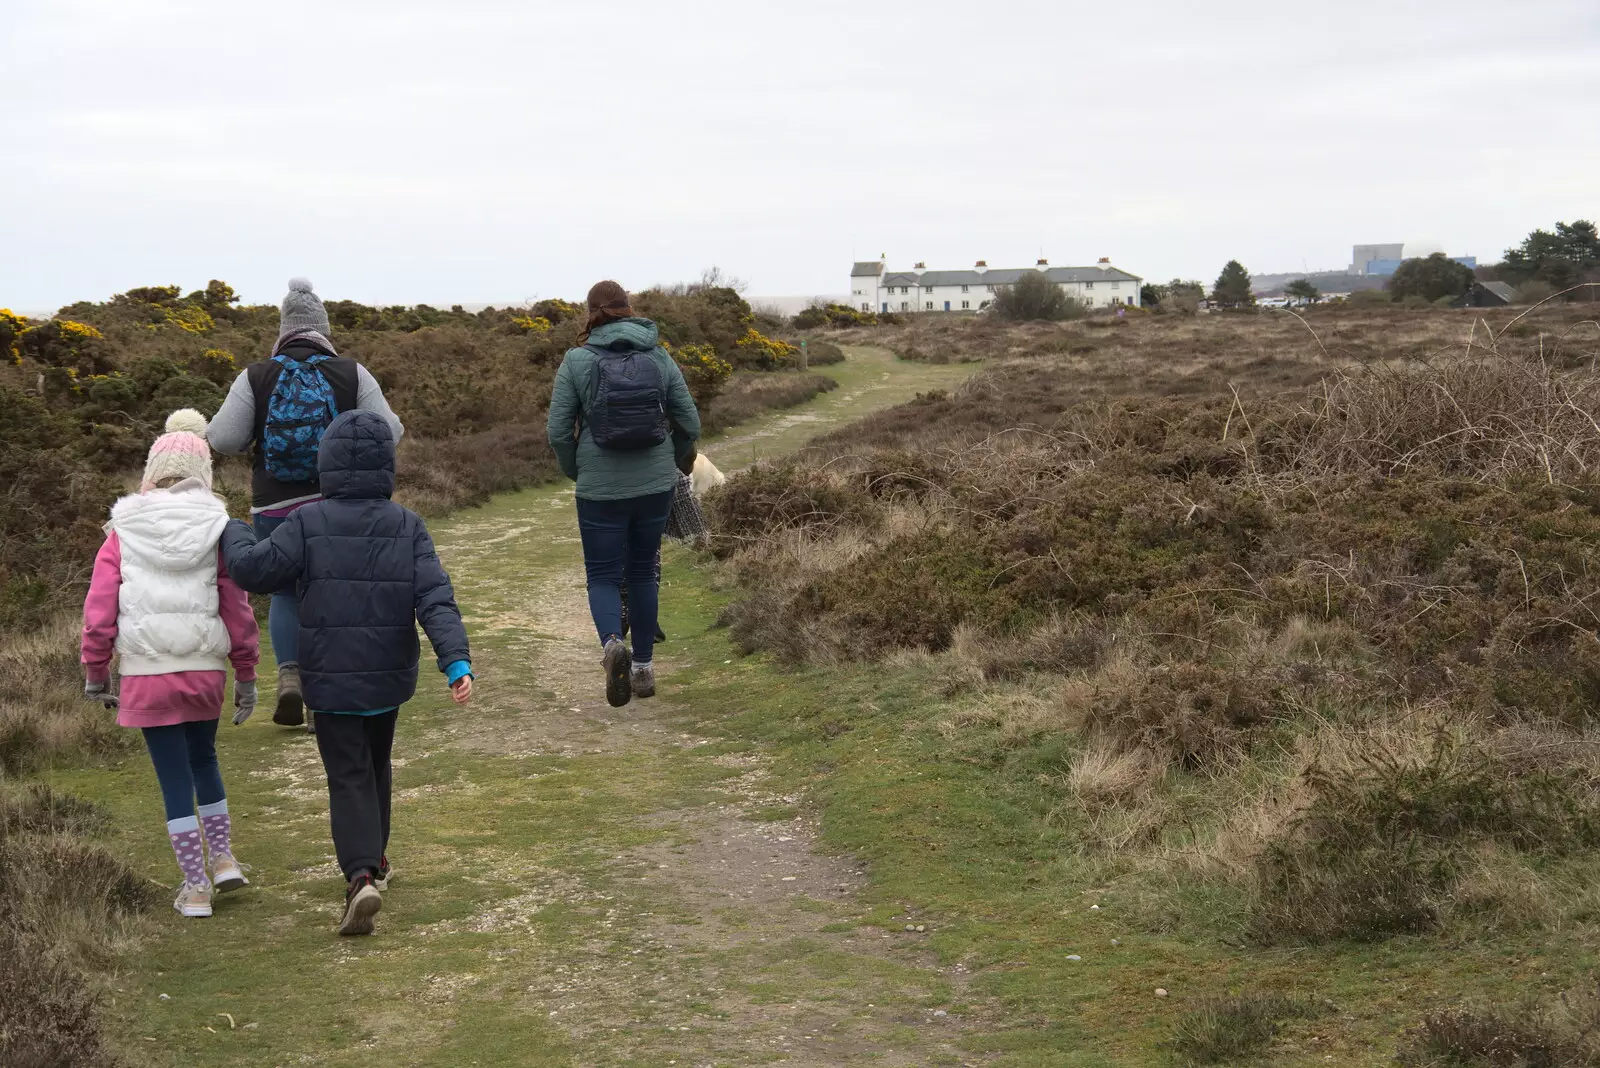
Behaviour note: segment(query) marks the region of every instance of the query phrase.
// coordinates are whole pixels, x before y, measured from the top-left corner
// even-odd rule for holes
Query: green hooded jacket
[[[594,444],[585,419],[576,441],[573,430],[594,392],[597,356],[586,347],[569,349],[557,373],[549,408],[546,434],[563,473],[576,480],[576,496],[591,500],[621,500],[669,491],[676,487],[678,478],[677,457],[691,451],[700,434],[700,418],[679,366],[659,343],[659,332],[651,320],[633,317],[601,325],[591,332],[588,345],[622,351],[648,352],[657,364],[667,393],[664,400],[672,431],[667,441],[646,450],[605,450]]]

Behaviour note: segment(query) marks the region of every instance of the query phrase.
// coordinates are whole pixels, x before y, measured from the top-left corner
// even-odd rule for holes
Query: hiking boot
[[[380,891],[387,891],[389,882],[393,872],[385,853],[380,859],[379,869],[374,878],[374,883]]]
[[[286,663],[279,666],[278,685],[276,703],[272,719],[275,724],[292,727],[302,725],[306,720],[300,682],[300,671],[297,663]]]
[[[381,895],[371,874],[363,873],[352,879],[347,890],[346,905],[338,933],[342,936],[371,935],[374,929],[374,918],[383,905]]]
[[[183,917],[198,918],[211,917],[213,913],[212,904],[212,888],[208,885],[191,884],[186,882],[174,902],[173,908]]]
[[[622,707],[628,704],[632,698],[631,677],[631,654],[626,644],[614,636],[605,643],[603,662],[606,674],[606,694],[608,702],[612,707]]]
[[[631,670],[631,688],[634,696],[641,698],[649,698],[654,696],[656,691],[655,681],[652,664],[634,665]]]
[[[218,894],[238,889],[249,884],[242,868],[230,853],[216,853],[210,859],[210,871],[213,887]]]

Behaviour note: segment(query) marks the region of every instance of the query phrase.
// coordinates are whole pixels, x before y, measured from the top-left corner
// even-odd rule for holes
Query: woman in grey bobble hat
[[[372,411],[387,420],[397,444],[403,433],[402,424],[389,406],[377,382],[364,366],[336,352],[325,307],[308,279],[294,277],[282,302],[279,335],[269,357],[248,366],[234,381],[223,405],[210,422],[206,437],[215,452],[232,455],[250,453],[252,461],[252,516],[257,534],[264,539],[296,509],[321,498],[316,465],[316,447],[323,431],[338,413],[354,409]],[[298,658],[298,604],[293,589],[274,593],[270,605],[268,631],[280,674],[273,722],[286,726],[310,725],[301,694]]]

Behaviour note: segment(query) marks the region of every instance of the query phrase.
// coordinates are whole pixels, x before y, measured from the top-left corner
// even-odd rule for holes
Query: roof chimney
[[[925,262],[918,261],[914,266],[912,274],[913,273],[919,276],[926,271]]]
[[[1041,257],[1036,262],[1036,268],[1042,270],[1048,268],[1048,260]]]
[[[980,273],[987,270],[987,264],[986,260],[981,260],[981,259],[975,262],[975,270],[979,271]]]
[[[1109,257],[1101,257],[1097,260],[1099,264],[1109,265],[1111,261]]]

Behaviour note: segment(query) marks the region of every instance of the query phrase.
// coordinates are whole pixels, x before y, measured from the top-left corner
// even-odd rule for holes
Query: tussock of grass
[[[1315,1008],[1301,1000],[1274,993],[1251,993],[1241,995],[1210,998],[1180,1018],[1169,1046],[1174,1063],[1184,1067],[1239,1063],[1257,1058],[1268,1051],[1282,1024],[1286,1020],[1317,1015]]]
[[[1563,994],[1549,1004],[1531,1000],[1510,1008],[1462,1008],[1445,1010],[1428,1015],[1410,1034],[1396,1061],[1406,1068],[1583,1068],[1600,1064],[1600,1002],[1591,990]]]
[[[127,732],[115,726],[114,715],[99,704],[83,700],[77,654],[77,632],[71,620],[59,617],[53,622],[36,630],[7,633],[0,642],[0,773],[14,775],[55,764],[118,751],[128,744]]]
[[[0,795],[0,961],[0,1063],[21,1066],[103,1066],[123,1063],[101,1031],[99,980],[93,977],[127,946],[134,933],[137,916],[154,902],[154,888],[106,850],[73,834],[102,825],[104,814],[85,802],[37,787],[25,793]]]

